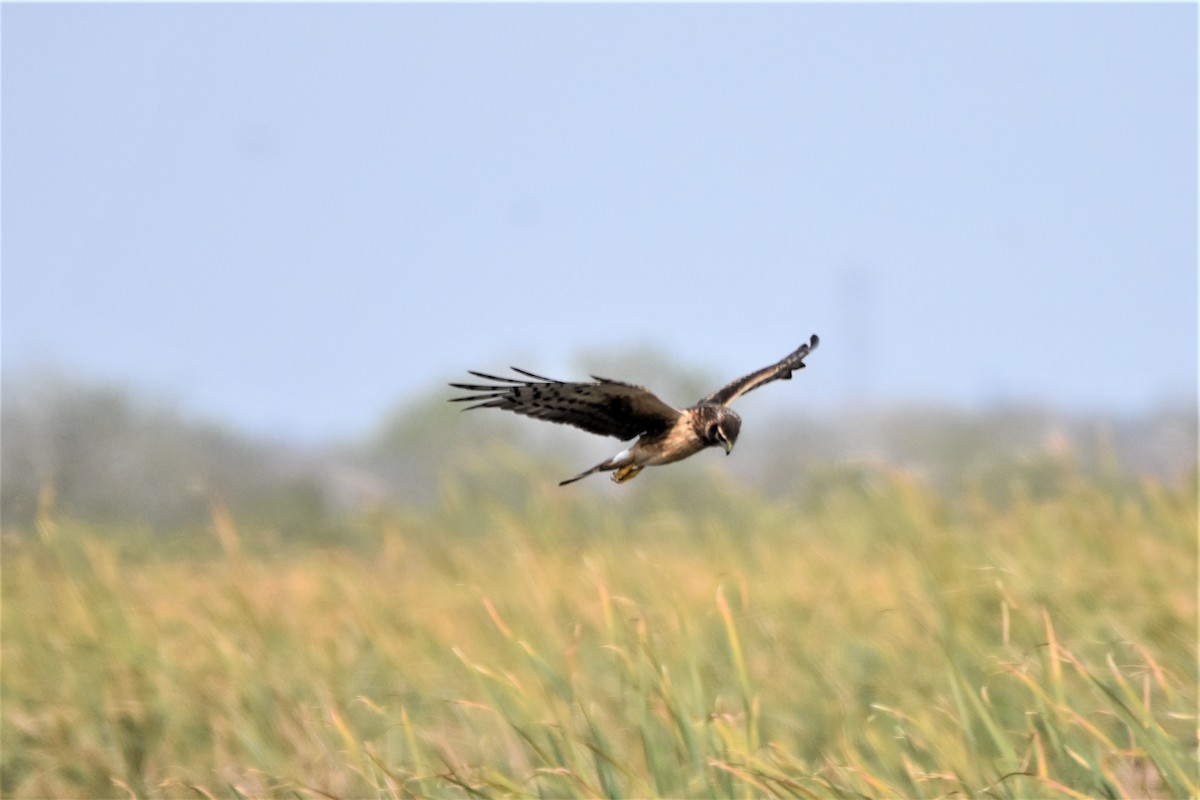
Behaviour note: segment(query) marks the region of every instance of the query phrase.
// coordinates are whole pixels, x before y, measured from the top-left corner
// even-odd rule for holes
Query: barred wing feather
[[[466,410],[477,408],[498,408],[533,418],[569,425],[597,434],[628,440],[645,433],[659,432],[670,427],[682,413],[642,387],[594,376],[594,382],[565,382],[547,378],[513,367],[522,378],[501,377],[473,371],[469,374],[494,383],[488,384],[454,383],[450,386],[473,393],[462,397],[452,398],[451,402],[474,402]]]

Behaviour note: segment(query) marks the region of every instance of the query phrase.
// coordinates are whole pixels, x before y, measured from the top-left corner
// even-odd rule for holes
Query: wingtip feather
[[[505,377],[497,376],[472,370],[468,370],[469,374],[485,379],[510,384],[524,384],[525,382],[521,380],[509,377]]]
[[[536,380],[552,383],[561,383],[561,381],[536,374],[520,368],[510,365],[510,369],[520,374]]]

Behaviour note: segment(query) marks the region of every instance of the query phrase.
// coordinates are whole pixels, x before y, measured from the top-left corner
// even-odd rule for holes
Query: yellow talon
[[[622,483],[632,479],[644,468],[642,466],[634,465],[628,465],[617,469],[613,474],[611,479],[615,482]]]

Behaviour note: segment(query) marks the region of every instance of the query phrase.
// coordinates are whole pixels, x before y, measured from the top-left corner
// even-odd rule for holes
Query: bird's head
[[[707,446],[722,446],[728,455],[732,450],[740,432],[741,422],[740,416],[725,406],[709,406],[706,410],[702,435]]]

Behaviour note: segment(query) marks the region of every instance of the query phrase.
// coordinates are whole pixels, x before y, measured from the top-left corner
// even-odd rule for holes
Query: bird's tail
[[[564,486],[570,484],[599,471],[613,468],[610,464],[610,460],[606,460],[573,477],[560,482],[558,486]]]
[[[643,470],[643,466],[629,464],[619,467],[610,460],[595,466],[578,475],[558,483],[562,486],[575,482],[598,471],[610,471],[616,469],[611,479],[619,484],[630,480]]]
[[[634,465],[636,459],[631,448],[627,449],[573,477],[558,483],[562,486],[575,482],[596,472],[617,470],[613,477],[615,482],[623,482],[635,476],[643,467],[639,465]]]

